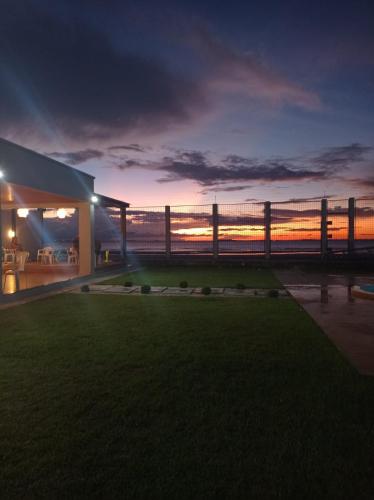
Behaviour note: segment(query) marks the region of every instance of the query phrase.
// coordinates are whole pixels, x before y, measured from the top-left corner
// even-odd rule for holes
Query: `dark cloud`
[[[279,201],[276,202],[276,205],[283,204],[289,204],[296,203],[294,204],[302,203],[306,203],[310,202],[319,201],[323,198],[328,199],[332,198],[337,195],[326,195],[322,196],[307,197],[301,198],[291,198],[287,200]]]
[[[320,97],[314,92],[310,91],[295,83],[269,66],[256,54],[238,50],[219,38],[203,25],[194,30],[190,37],[193,44],[204,63],[204,67],[209,68],[209,76],[207,84],[211,91],[245,95],[251,98],[262,99],[272,103],[288,104],[311,110],[319,110],[321,106]]]
[[[57,152],[45,153],[49,156],[63,161],[71,165],[77,165],[89,160],[94,159],[99,159],[104,156],[103,152],[95,149],[85,149],[85,150],[70,152]]]
[[[57,16],[40,9],[35,1],[28,2],[24,1],[16,2],[6,0],[2,3],[0,26],[0,130],[4,132],[15,127],[35,127],[46,135],[61,131],[74,138],[108,138],[130,130],[159,131],[177,123],[187,123],[206,108],[205,100],[199,84],[170,71],[161,61],[115,48],[105,33],[72,15],[64,22],[64,15]]]
[[[106,148],[110,151],[125,151],[138,152],[142,153],[146,152],[149,148],[142,146],[138,144],[128,144],[130,145],[125,145],[113,146]]]
[[[326,168],[339,170],[346,169],[353,164],[362,162],[366,160],[366,155],[374,149],[369,146],[365,146],[359,143],[353,143],[349,145],[338,147],[332,147],[325,150],[320,154],[314,156],[311,160],[314,164],[321,168]]]
[[[210,192],[234,192],[241,191],[249,189],[253,187],[252,185],[238,185],[236,186],[221,186],[210,188],[205,189],[200,192],[202,194],[206,194]]]
[[[185,159],[175,158],[165,158],[161,166],[157,169],[167,172],[167,176],[157,180],[161,183],[171,182],[181,180],[193,180],[203,186],[210,186],[214,184],[253,181],[267,181],[271,182],[280,181],[286,181],[317,180],[321,180],[327,177],[326,171],[315,170],[304,168],[300,169],[277,160],[270,160],[263,162],[257,162],[251,166],[244,165],[235,163],[222,165],[210,164],[205,157],[200,161],[196,158]]]

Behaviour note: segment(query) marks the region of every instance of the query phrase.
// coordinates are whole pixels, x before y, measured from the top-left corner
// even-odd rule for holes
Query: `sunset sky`
[[[173,204],[218,203],[270,200],[306,199],[327,195],[339,197],[374,195],[374,9],[372,1],[214,1],[70,0],[0,0],[0,136],[46,154],[96,176],[96,188],[100,193],[126,200],[135,206]]]

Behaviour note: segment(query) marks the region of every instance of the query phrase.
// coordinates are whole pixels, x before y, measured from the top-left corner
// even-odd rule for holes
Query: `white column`
[[[79,204],[79,274],[82,276],[91,274],[94,270],[95,264],[94,232],[94,205],[88,202],[86,203]]]

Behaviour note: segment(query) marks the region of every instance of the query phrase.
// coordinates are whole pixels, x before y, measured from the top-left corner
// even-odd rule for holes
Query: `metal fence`
[[[349,253],[361,251],[369,252],[374,251],[374,199],[361,198],[335,200],[327,199],[303,201],[227,204],[142,207],[131,207],[126,210],[124,252],[136,254],[204,254],[216,256],[225,255],[251,255],[310,254],[320,255]],[[119,217],[112,213],[112,224],[119,224]]]

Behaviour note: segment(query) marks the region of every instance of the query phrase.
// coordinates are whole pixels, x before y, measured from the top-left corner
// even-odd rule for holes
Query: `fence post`
[[[215,202],[212,206],[212,213],[213,235],[213,255],[214,259],[217,259],[219,255],[219,241],[218,239],[219,223],[218,206]]]
[[[167,259],[169,259],[171,255],[171,231],[170,210],[170,206],[165,206],[165,251]]]
[[[321,199],[321,256],[324,257],[327,255],[328,249],[328,237],[327,224],[328,212],[327,199],[323,198],[325,199]]]
[[[348,203],[348,251],[349,253],[353,253],[355,249],[355,198],[349,198]]]
[[[266,258],[270,258],[271,254],[271,202],[268,201],[264,203],[264,215],[265,237],[265,256]]]
[[[126,208],[121,208],[120,211],[120,216],[121,236],[121,257],[123,261],[126,257],[127,251],[127,237],[126,230],[127,232],[126,219]]]

